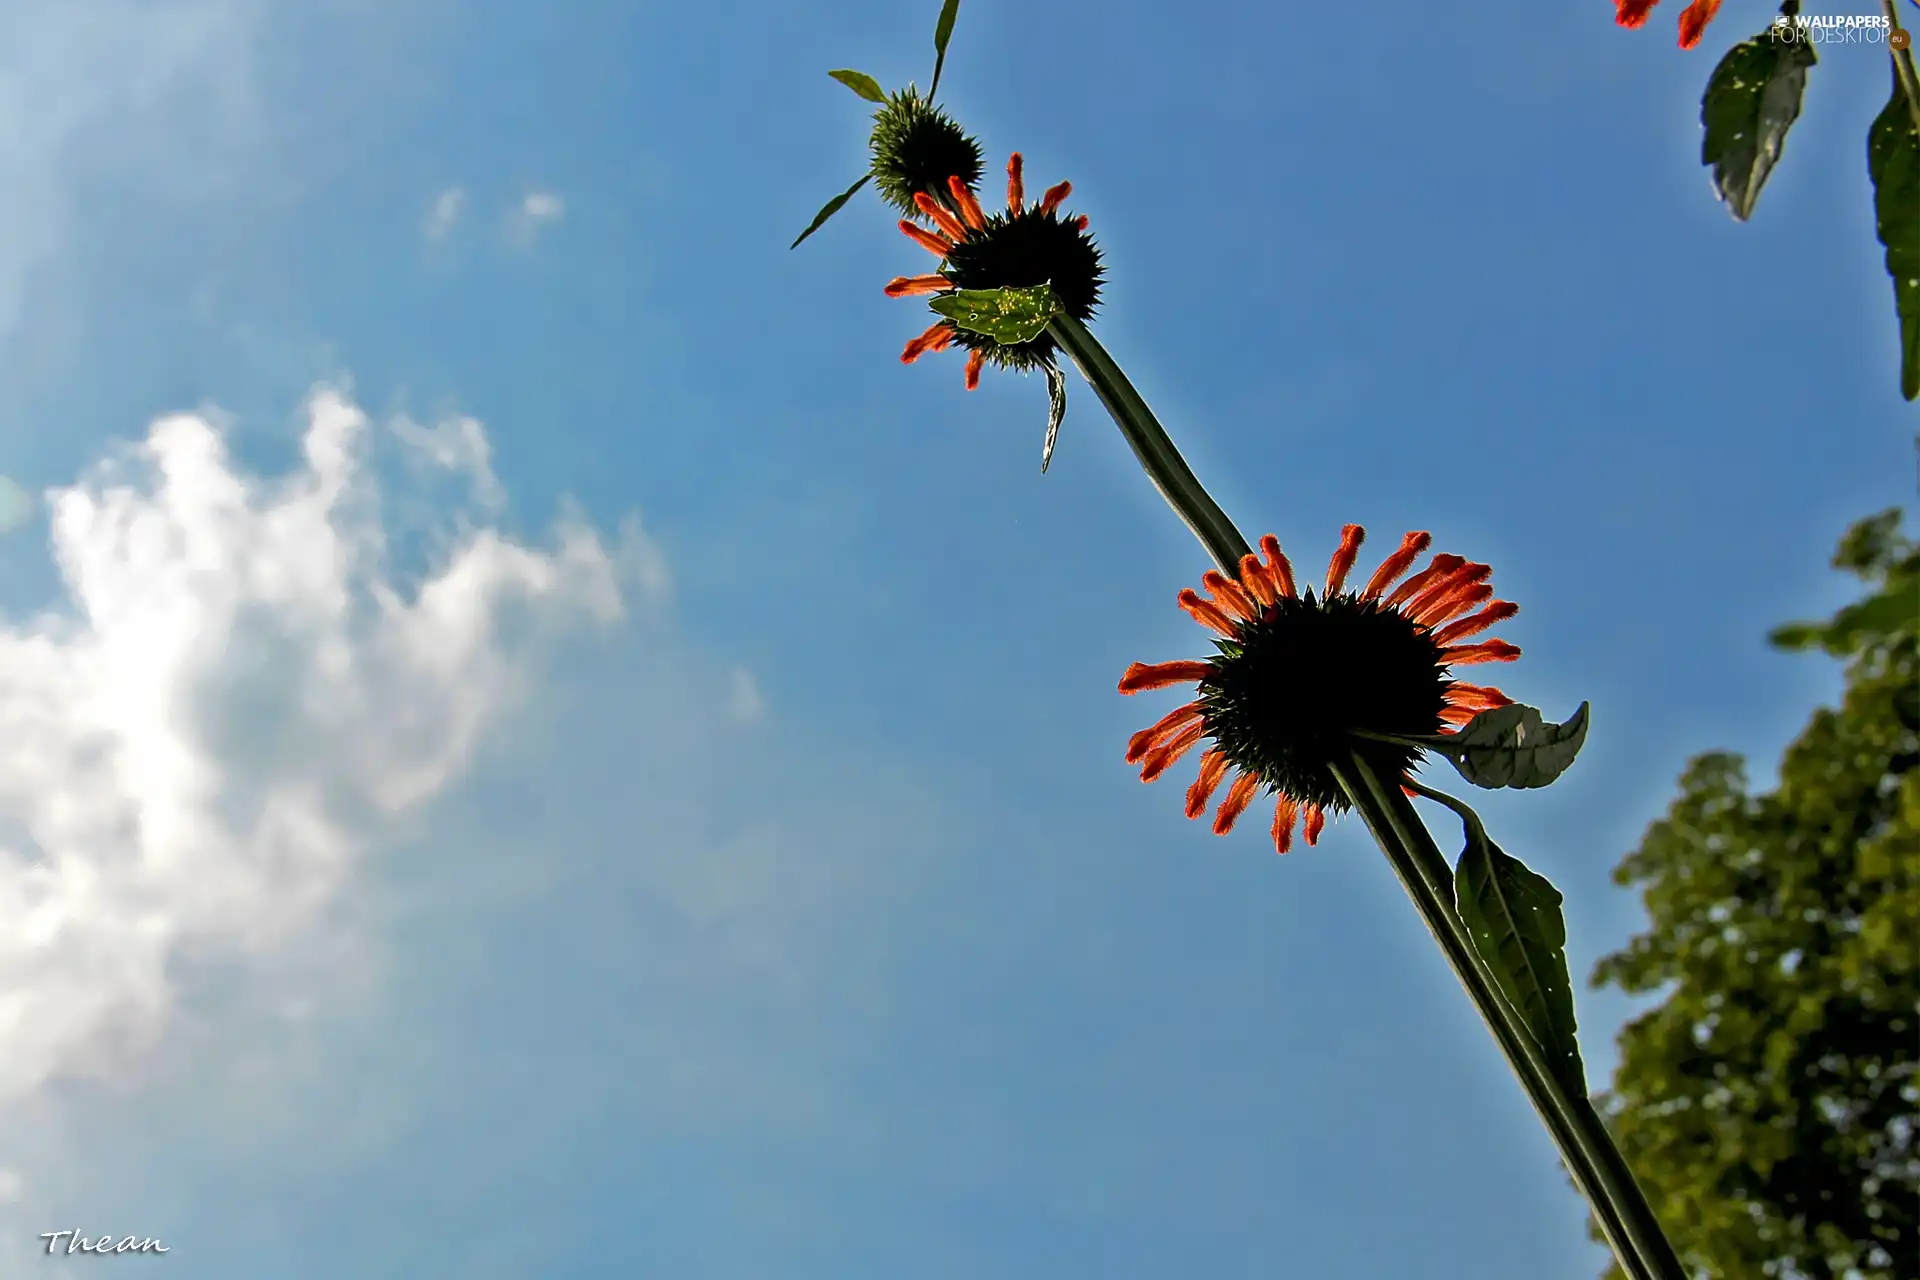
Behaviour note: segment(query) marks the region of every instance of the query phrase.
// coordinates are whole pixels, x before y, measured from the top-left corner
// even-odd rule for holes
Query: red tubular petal
[[[1512,700],[1497,689],[1458,684],[1447,694],[1447,702],[1440,714],[1440,719],[1447,723],[1465,726],[1479,713],[1512,704]]]
[[[1325,827],[1326,817],[1323,809],[1316,805],[1306,805],[1305,810],[1304,835],[1306,843],[1310,846],[1314,846]]]
[[[1216,606],[1200,598],[1197,592],[1189,588],[1182,590],[1177,599],[1178,605],[1198,622],[1213,629],[1230,638],[1237,635],[1238,631],[1232,620]]]
[[[1129,763],[1137,763],[1152,749],[1176,730],[1203,715],[1197,703],[1190,703],[1177,708],[1150,727],[1131,736],[1125,760]]]
[[[967,238],[968,230],[929,194],[922,191],[914,195],[914,204],[943,230],[952,241],[957,242]]]
[[[1473,615],[1451,623],[1437,631],[1433,637],[1434,642],[1443,646],[1485,630],[1515,615],[1518,611],[1518,606],[1510,602],[1496,601]]]
[[[1242,558],[1239,568],[1239,578],[1243,591],[1264,608],[1275,603],[1278,596],[1272,581],[1255,555],[1249,554]]]
[[[1365,537],[1364,528],[1356,524],[1343,525],[1341,541],[1330,561],[1322,598],[1337,594],[1343,586]]]
[[[1408,602],[1403,611],[1408,618],[1419,624],[1428,625],[1440,620],[1445,606],[1461,593],[1482,582],[1491,575],[1491,566],[1465,562],[1451,572],[1437,579],[1418,595]]]
[[[884,292],[889,297],[917,296],[945,292],[952,288],[951,282],[941,275],[924,275],[913,277],[895,277],[885,288]]]
[[[1659,0],[1616,0],[1617,11],[1616,18],[1618,25],[1631,29],[1637,29],[1646,23],[1653,7],[1657,4]]]
[[[901,358],[903,363],[913,363],[922,355],[928,352],[941,350],[951,343],[956,333],[950,322],[943,320],[935,323],[906,345]]]
[[[965,369],[965,386],[968,391],[977,390],[980,381],[985,355],[983,351],[976,350],[971,353]]]
[[[1289,852],[1298,805],[1291,797],[1283,794],[1276,801],[1275,815],[1272,831],[1272,836],[1277,853],[1284,855]]]
[[[1431,535],[1426,532],[1410,532],[1404,535],[1399,548],[1383,561],[1367,584],[1362,594],[1362,599],[1369,600],[1377,599],[1383,591],[1404,573],[1416,558],[1427,549],[1431,542]]]
[[[1040,204],[1039,208],[1042,213],[1053,213],[1058,207],[1071,192],[1072,187],[1070,182],[1064,181],[1046,191]]]
[[[950,240],[904,219],[899,222],[900,228],[904,234],[939,257],[944,258],[953,251],[954,243]]]
[[[1141,778],[1142,782],[1152,782],[1196,745],[1205,734],[1204,722],[1196,721],[1184,727],[1147,753],[1142,765]]]
[[[1480,643],[1445,647],[1440,650],[1438,660],[1441,664],[1452,666],[1491,662],[1502,662],[1516,660],[1521,654],[1520,648],[1500,639],[1491,639]]]
[[[1482,711],[1512,704],[1512,700],[1497,688],[1470,684],[1456,681],[1447,692],[1446,699],[1450,706]]]
[[[1259,610],[1255,607],[1252,597],[1238,584],[1216,570],[1209,570],[1202,576],[1202,582],[1218,606],[1234,611],[1242,620],[1250,621],[1258,616]]]
[[[1189,819],[1196,819],[1204,809],[1225,775],[1228,765],[1227,756],[1217,749],[1212,749],[1203,755],[1198,776],[1187,792],[1185,802],[1185,816]]]
[[[1491,586],[1483,582],[1458,586],[1431,600],[1415,614],[1408,615],[1421,626],[1435,627],[1459,617],[1491,597],[1493,593]]]
[[[980,205],[970,189],[955,175],[948,178],[948,188],[967,225],[976,230],[985,228],[985,217]]]
[[[1297,592],[1290,563],[1282,553],[1279,542],[1274,535],[1269,534],[1262,537],[1260,547],[1268,559],[1266,570],[1281,597],[1296,598]]]
[[[1384,603],[1384,608],[1394,608],[1425,590],[1437,580],[1464,565],[1466,561],[1461,557],[1443,553],[1436,555],[1426,568],[1405,581],[1388,596]]]
[[[1016,216],[1024,210],[1023,160],[1020,152],[1011,153],[1007,168],[1008,181],[1007,194],[1008,212]]]
[[[1213,830],[1216,835],[1226,835],[1253,800],[1258,784],[1258,776],[1242,772],[1237,777],[1216,812]]]
[[[1119,684],[1119,692],[1126,695],[1169,687],[1176,684],[1196,682],[1208,675],[1212,667],[1207,662],[1195,660],[1177,660],[1157,664],[1131,663]]]
[[[1698,45],[1707,26],[1718,12],[1721,0],[1694,0],[1679,16],[1679,44],[1682,49],[1692,49]]]

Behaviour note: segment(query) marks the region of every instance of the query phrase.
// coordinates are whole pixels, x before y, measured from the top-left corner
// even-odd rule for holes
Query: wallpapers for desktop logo
[[[1800,41],[1819,44],[1887,44],[1893,25],[1891,18],[1883,14],[1846,14],[1842,15],[1780,14],[1774,18],[1770,33],[1775,40]],[[1920,0],[1910,0],[1915,6],[1920,7]],[[1896,47],[1905,47],[1900,41],[1895,40]]]

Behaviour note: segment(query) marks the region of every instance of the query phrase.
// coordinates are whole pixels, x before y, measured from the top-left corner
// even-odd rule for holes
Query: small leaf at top
[[[1902,396],[1910,401],[1920,398],[1920,135],[1896,73],[1892,98],[1871,127],[1868,146],[1869,171],[1875,190],[1875,205],[1878,237],[1886,249],[1886,265],[1893,282],[1900,337]]]
[[[1467,822],[1468,843],[1457,864],[1454,881],[1456,907],[1474,945],[1509,1002],[1519,1014],[1556,1074],[1581,1097],[1588,1089],[1579,1050],[1572,987],[1564,951],[1566,940],[1561,893],[1548,881],[1499,849],[1475,820]]]
[[[953,321],[960,328],[986,335],[1002,345],[1014,345],[1036,338],[1059,311],[1059,303],[1048,284],[1027,288],[962,290],[934,297],[930,304],[933,310]]]
[[[794,248],[821,227],[824,223],[844,206],[871,177],[870,173],[861,178],[844,192],[831,200],[821,209],[812,222],[791,245],[790,249]]]
[[[1781,154],[1787,132],[1800,113],[1808,71],[1817,61],[1810,41],[1794,36],[1792,26],[1779,24],[1731,49],[1713,72],[1702,100],[1702,164],[1712,166],[1715,192],[1736,219],[1744,222],[1751,216],[1761,190]]]
[[[878,82],[871,77],[857,71],[848,69],[832,70],[828,74],[845,85],[862,98],[875,103],[882,104],[886,103],[886,96]]]
[[[1566,724],[1548,724],[1537,709],[1515,703],[1477,714],[1461,731],[1438,740],[1463,777],[1474,785],[1491,789],[1506,788],[1527,789],[1547,786],[1570,766],[1582,746],[1587,732],[1590,704],[1584,702]]]
[[[1066,378],[1056,361],[1049,361],[1043,366],[1047,378],[1049,395],[1049,413],[1047,429],[1044,441],[1041,471],[1043,475],[1047,471],[1055,445],[1059,428],[1063,420],[1066,409]]]
[[[960,0],[945,0],[937,21],[934,36],[934,46],[936,50],[936,63],[927,99],[931,103],[936,94],[947,48],[955,23]]]

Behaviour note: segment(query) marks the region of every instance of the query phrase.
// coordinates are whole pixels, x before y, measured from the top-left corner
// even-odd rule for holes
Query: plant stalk
[[[1336,772],[1342,786],[1366,822],[1527,1093],[1629,1280],[1690,1280],[1589,1098],[1566,1088],[1515,1012],[1504,998],[1453,907],[1452,872],[1420,818],[1397,787],[1385,785],[1361,755],[1353,754]],[[1146,403],[1094,336],[1078,321],[1062,313],[1047,328],[1095,390],[1158,491],[1230,577],[1237,577],[1242,558],[1252,553],[1248,543],[1197,480]]]
[[[1452,872],[1421,819],[1400,789],[1383,781],[1362,754],[1355,752],[1335,776],[1362,815],[1528,1095],[1626,1274],[1633,1280],[1690,1280],[1687,1273],[1592,1102],[1558,1075],[1519,1016],[1503,995],[1455,909]]]
[[[1253,550],[1195,477],[1139,393],[1083,323],[1062,312],[1048,326],[1047,333],[1064,349],[1102,400],[1138,460],[1169,506],[1179,515],[1229,577],[1238,577],[1241,560]]]

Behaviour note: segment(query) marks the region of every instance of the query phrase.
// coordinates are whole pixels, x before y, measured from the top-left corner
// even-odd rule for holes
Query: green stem
[[[1625,1216],[1609,1195],[1597,1161],[1583,1141],[1562,1099],[1565,1090],[1557,1084],[1480,961],[1452,906],[1451,874],[1417,815],[1394,804],[1363,756],[1356,754],[1333,770],[1340,785],[1368,825],[1423,920],[1496,1041],[1558,1149],[1564,1164],[1588,1203],[1628,1280],[1686,1280],[1684,1271],[1663,1272],[1650,1265]]]
[[[1049,324],[1047,332],[1063,348],[1098,394],[1156,488],[1197,537],[1227,575],[1237,577],[1242,558],[1252,553],[1251,547],[1195,477],[1148,406],[1107,352],[1081,322],[1062,312]]]
[[[1336,771],[1342,786],[1359,810],[1527,1092],[1630,1280],[1690,1280],[1590,1101],[1566,1089],[1499,990],[1454,910],[1451,869],[1400,789],[1384,785],[1360,754]],[[1143,399],[1097,340],[1080,322],[1062,313],[1047,329],[1097,392],[1156,488],[1229,576],[1238,576],[1240,561],[1252,551],[1244,538],[1196,479]]]
[[[1688,1276],[1630,1168],[1586,1093],[1568,1087],[1500,990],[1455,909],[1452,871],[1410,802],[1398,788],[1384,784],[1362,755],[1355,754],[1351,767],[1362,786],[1355,788],[1343,777],[1341,783],[1369,823],[1472,998],[1515,1070],[1624,1267],[1630,1257],[1640,1265],[1628,1275],[1683,1280]],[[1470,809],[1453,798],[1413,783],[1415,790],[1447,806],[1477,828],[1479,820]],[[1390,849],[1383,828],[1400,847]],[[1436,920],[1453,936],[1443,937]],[[1410,863],[1412,879],[1401,868]]]

